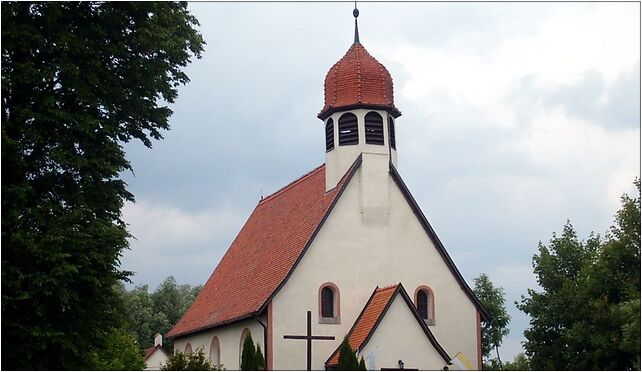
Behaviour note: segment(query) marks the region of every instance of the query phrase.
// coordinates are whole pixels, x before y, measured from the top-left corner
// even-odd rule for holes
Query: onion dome
[[[392,77],[386,68],[372,56],[368,52],[359,41],[358,36],[355,29],[355,42],[341,59],[331,67],[325,78],[324,91],[325,95],[324,106],[318,116],[322,121],[336,111],[358,108],[366,108],[385,109],[396,118],[402,114],[394,105]]]

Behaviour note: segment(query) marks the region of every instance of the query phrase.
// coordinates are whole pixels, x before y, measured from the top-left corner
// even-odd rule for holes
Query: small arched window
[[[220,366],[220,343],[218,337],[214,336],[212,340],[210,350],[210,365],[213,367]]]
[[[332,119],[330,117],[326,123],[325,129],[326,139],[326,152],[331,151],[334,147],[334,124]]]
[[[184,353],[187,354],[192,354],[192,347],[190,343],[187,343],[186,347],[185,345],[185,349]]]
[[[428,286],[422,286],[416,289],[415,296],[415,302],[418,313],[421,318],[429,325],[435,325],[434,296],[432,291]]]
[[[395,131],[393,118],[389,116],[388,119],[388,126],[389,140],[390,146],[392,149],[396,149]]]
[[[357,119],[356,115],[351,113],[347,113],[342,115],[339,119],[339,146],[350,145],[357,145],[359,141],[358,134],[358,130]]]
[[[334,294],[331,288],[327,287],[322,288],[321,309],[321,316],[327,318],[334,317]]]
[[[319,294],[319,315],[320,323],[340,323],[339,292],[337,286],[332,283],[325,283],[320,287]]]
[[[378,113],[374,112],[369,112],[365,117],[365,136],[366,144],[384,145],[383,119]]]

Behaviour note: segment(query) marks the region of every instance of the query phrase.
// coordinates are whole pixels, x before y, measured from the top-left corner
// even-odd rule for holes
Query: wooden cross
[[[311,311],[307,311],[307,335],[302,336],[292,335],[284,335],[283,338],[286,339],[300,339],[307,340],[307,370],[309,371],[311,370],[312,356],[312,340],[333,340],[336,338],[333,336],[312,336],[312,330]]]

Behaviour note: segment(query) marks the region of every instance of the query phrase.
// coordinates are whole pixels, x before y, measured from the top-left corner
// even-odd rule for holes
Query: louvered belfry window
[[[342,115],[339,119],[339,146],[350,145],[355,145],[359,143],[358,134],[357,117],[351,113],[347,113]]]
[[[334,293],[330,287],[323,287],[321,295],[321,316],[324,317],[330,318],[334,317]]]
[[[377,112],[371,112],[365,115],[365,134],[366,144],[384,145],[383,123],[383,119]]]
[[[391,148],[396,149],[395,133],[394,122],[394,121],[392,117],[388,117],[388,127],[390,146]]]
[[[332,150],[334,147],[334,124],[332,119],[329,119],[326,124],[325,128],[326,140],[326,152]]]

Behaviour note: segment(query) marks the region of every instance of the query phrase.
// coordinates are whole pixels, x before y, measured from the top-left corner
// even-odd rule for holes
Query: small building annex
[[[395,106],[392,77],[386,68],[369,54],[359,39],[355,10],[355,38],[347,53],[326,73],[324,91],[325,103],[317,117],[323,121],[325,144],[325,163],[260,201],[189,309],[168,334],[177,350],[189,352],[202,348],[212,365],[222,365],[229,370],[239,369],[243,343],[248,332],[265,353],[267,370],[301,370],[307,367],[308,350],[305,340],[287,339],[285,335],[307,335],[306,312],[311,311],[311,335],[331,336],[334,340],[315,340],[309,355],[311,368],[317,370],[336,368],[340,343],[346,335],[370,370],[398,368],[439,370],[459,353],[468,357],[474,368],[481,369],[481,321],[488,319],[488,314],[465,281],[398,173],[395,128],[401,113]]]

